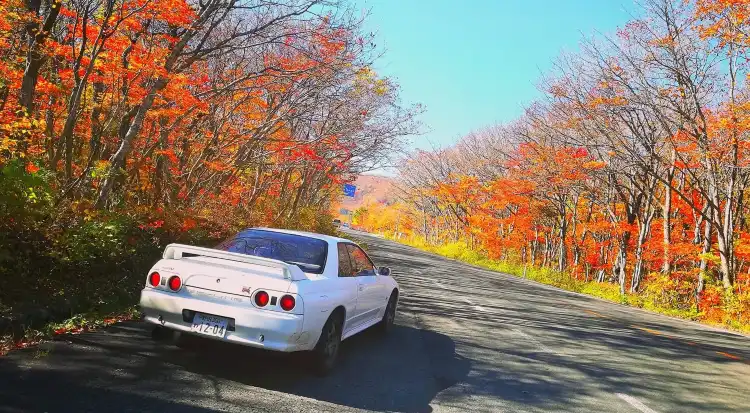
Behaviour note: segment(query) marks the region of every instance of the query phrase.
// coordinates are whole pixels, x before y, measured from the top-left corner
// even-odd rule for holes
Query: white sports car
[[[151,268],[141,295],[140,306],[147,322],[155,324],[158,332],[170,330],[281,352],[310,351],[316,370],[323,375],[331,370],[335,362],[341,341],[375,325],[387,332],[392,328],[396,313],[399,290],[387,267],[376,267],[365,252],[353,241],[319,234],[264,228],[253,228],[241,232],[212,249],[171,243],[166,247],[162,258]]]

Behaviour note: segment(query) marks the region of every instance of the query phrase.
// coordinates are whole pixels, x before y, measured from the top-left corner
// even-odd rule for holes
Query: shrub
[[[63,319],[78,313],[115,311],[135,304],[149,269],[159,257],[167,244],[175,242],[211,247],[240,229],[267,224],[263,217],[255,216],[242,219],[239,213],[218,214],[202,210],[168,211],[141,206],[109,212],[95,209],[88,201],[55,202],[50,184],[51,178],[43,169],[29,168],[19,161],[11,161],[0,170],[0,318],[9,315],[16,318],[32,313],[42,314],[42,321]],[[316,208],[301,208],[295,216],[272,225],[281,227],[333,234],[335,230],[331,215]]]
[[[640,293],[621,295],[617,284],[604,282],[585,282],[565,272],[560,272],[550,268],[526,266],[510,260],[492,260],[480,251],[468,249],[467,244],[460,242],[438,245],[430,245],[421,238],[397,240],[417,248],[495,271],[501,272],[523,277],[545,284],[623,304],[638,307],[673,316],[724,325],[742,331],[750,332],[750,291],[741,291],[739,285],[733,290],[725,290],[720,285],[718,280],[706,277],[707,286],[697,301],[694,289],[696,274],[687,272],[674,272],[670,274],[653,273],[646,275]]]
[[[722,311],[721,314],[713,313],[722,318],[718,321],[724,324],[741,331],[750,333],[750,292],[746,291],[742,291],[738,288],[732,289],[725,289],[721,288],[719,296],[721,301],[720,307]]]
[[[642,301],[642,307],[650,310],[678,316],[685,316],[689,318],[694,318],[698,316],[696,308],[695,291],[692,283],[685,274],[675,272],[671,274],[653,273],[649,274],[644,281],[644,285],[639,295]]]
[[[580,292],[589,295],[615,302],[623,302],[618,285],[610,283],[592,281],[584,284]]]
[[[168,242],[192,242],[202,245],[215,243],[209,223],[186,220],[175,213],[166,214],[162,211],[120,211],[113,213],[97,211],[84,202],[53,203],[48,176],[43,169],[30,171],[18,161],[13,161],[2,167],[0,181],[0,316],[22,317],[31,314],[38,314],[32,319],[44,321],[68,317],[77,312],[104,311],[134,304],[147,272]]]

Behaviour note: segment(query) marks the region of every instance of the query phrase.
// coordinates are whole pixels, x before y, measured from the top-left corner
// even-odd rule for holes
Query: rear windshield
[[[305,272],[322,274],[326,261],[327,253],[327,242],[317,239],[298,235],[259,230],[246,230],[221,243],[215,249],[274,259],[297,265]]]

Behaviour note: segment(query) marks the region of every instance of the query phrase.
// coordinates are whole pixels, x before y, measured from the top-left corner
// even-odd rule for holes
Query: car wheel
[[[379,325],[381,332],[385,333],[389,333],[393,328],[395,320],[396,315],[397,299],[397,293],[395,290],[391,295],[388,302],[385,312]]]
[[[192,350],[197,349],[198,345],[197,341],[199,340],[198,338],[186,333],[180,332],[175,332],[173,339],[175,345],[179,348],[186,350]]]
[[[337,359],[340,347],[343,321],[339,314],[333,314],[327,321],[324,326],[320,337],[313,352],[313,369],[315,373],[322,376],[326,375],[332,371]]]
[[[168,329],[162,326],[156,326],[152,329],[151,334],[151,338],[156,341],[162,341],[167,339],[171,336],[172,332]]]

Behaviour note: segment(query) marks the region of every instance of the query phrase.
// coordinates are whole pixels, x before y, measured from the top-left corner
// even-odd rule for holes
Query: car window
[[[347,250],[346,244],[340,243],[338,244],[339,268],[338,273],[339,277],[345,277],[354,276],[355,274],[352,267],[349,254]]]
[[[260,230],[245,230],[218,245],[216,249],[278,260],[297,265],[305,272],[319,274],[323,272],[327,256],[327,241],[299,235]]]
[[[347,244],[347,249],[351,258],[352,264],[354,266],[353,270],[356,275],[361,276],[375,275],[375,271],[374,266],[365,253],[362,249],[355,245]]]

